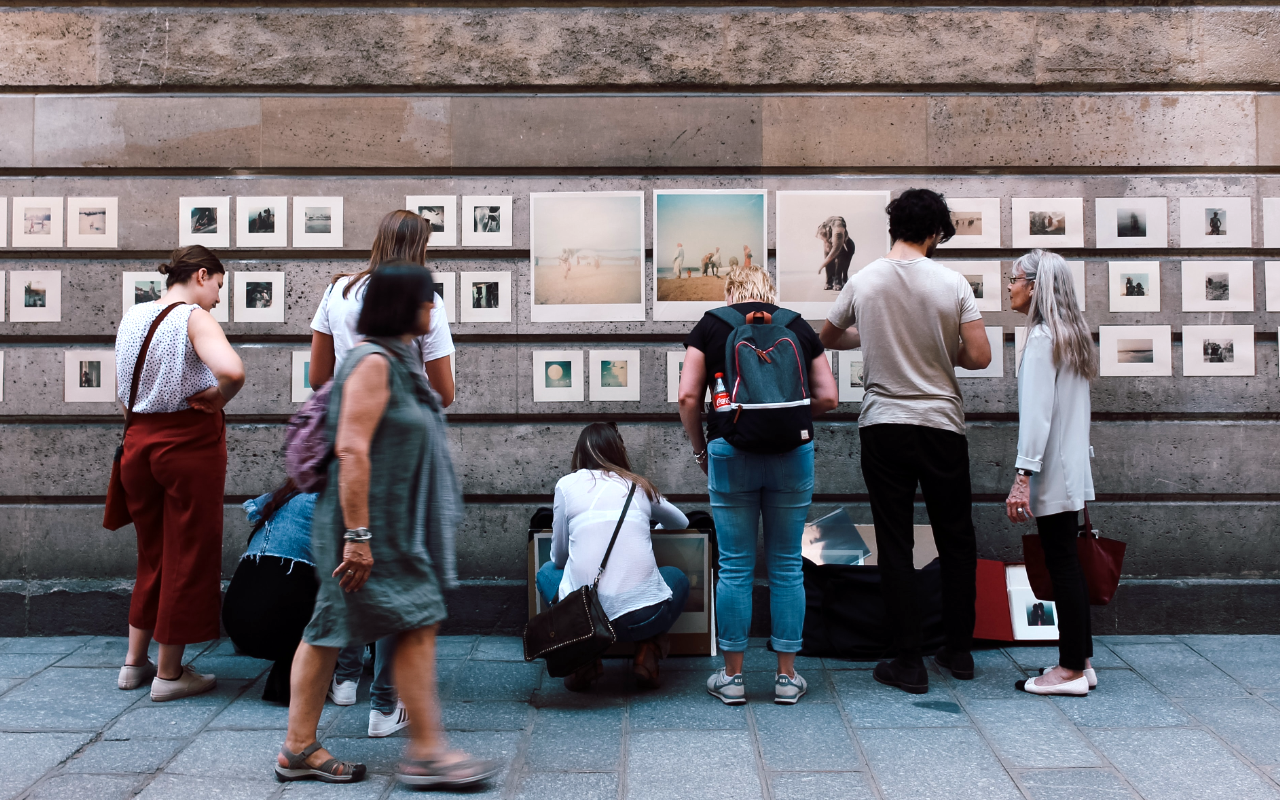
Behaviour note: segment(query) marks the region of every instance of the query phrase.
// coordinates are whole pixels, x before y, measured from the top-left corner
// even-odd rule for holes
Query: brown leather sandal
[[[331,757],[318,767],[312,767],[306,764],[306,759],[322,747],[318,740],[296,754],[282,746],[281,753],[288,762],[288,767],[281,767],[277,761],[275,768],[276,781],[283,782],[302,780],[317,780],[330,783],[355,783],[363,779],[366,773],[366,766],[362,764],[354,764]]]

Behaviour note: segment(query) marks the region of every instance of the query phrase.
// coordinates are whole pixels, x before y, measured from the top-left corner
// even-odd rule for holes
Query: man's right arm
[[[957,354],[957,361],[956,366],[972,370],[984,369],[990,364],[992,356],[989,341],[987,337],[983,320],[980,318],[960,325],[961,345]]]
[[[835,325],[828,319],[819,334],[819,338],[825,348],[835,350],[851,350],[860,347],[860,335],[856,327],[842,328]]]

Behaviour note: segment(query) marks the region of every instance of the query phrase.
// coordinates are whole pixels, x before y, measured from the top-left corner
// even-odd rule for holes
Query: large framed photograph
[[[117,402],[116,391],[116,369],[115,352],[111,349],[101,350],[64,350],[64,402],[96,402],[113,403]]]
[[[63,222],[64,198],[60,197],[14,197],[12,213],[12,246],[24,248],[63,248]]]
[[[852,350],[839,351],[838,360],[838,381],[839,389],[838,398],[839,402],[862,403],[865,396],[865,389],[863,377],[863,354],[860,348]]]
[[[1172,375],[1171,352],[1171,325],[1151,325],[1147,326],[1099,326],[1100,374],[1107,377],[1166,377]]]
[[[1179,199],[1181,248],[1247,248],[1252,246],[1252,220],[1251,197],[1185,197]]]
[[[236,201],[237,221],[236,246],[242,248],[284,248],[288,246],[287,222],[288,218],[288,198],[283,196],[271,197],[238,197]]]
[[[457,282],[457,274],[450,272],[439,272],[432,269],[432,273],[435,294],[441,304],[446,320],[452,322],[457,321],[456,312]]]
[[[407,196],[405,208],[418,214],[431,225],[431,233],[428,248],[448,248],[457,246],[457,236],[458,232],[457,215],[458,199],[456,195],[420,195],[416,196]]]
[[[462,196],[461,237],[462,245],[466,247],[512,247],[513,216],[511,196]]]
[[[309,350],[297,350],[292,352],[291,389],[291,402],[296,403],[304,403],[313,395],[313,388],[310,382],[310,365],[311,355]]]
[[[724,304],[724,273],[733,266],[749,262],[767,266],[767,208],[765,191],[752,189],[728,190],[654,190],[654,320],[699,320],[706,311]]]
[[[67,197],[67,218],[69,222],[66,233],[66,242],[68,247],[113,249],[118,247],[118,197]]]
[[[1003,357],[1004,351],[1003,326],[987,326],[985,330],[989,343],[991,355],[991,361],[986,368],[978,370],[971,370],[957,366],[953,369],[957,378],[1004,378],[1004,368]]]
[[[1012,198],[1013,248],[1041,248],[1057,250],[1063,248],[1079,248],[1084,246],[1084,229],[1083,198]]]
[[[1181,265],[1182,271],[1182,311],[1187,312],[1209,311],[1214,312],[1252,312],[1254,308],[1253,261],[1183,261]]]
[[[1095,205],[1097,247],[1101,249],[1142,248],[1166,248],[1168,244],[1168,202],[1166,197],[1150,198],[1096,198]]]
[[[973,292],[977,309],[983,312],[998,312],[1002,310],[1002,299],[1004,292],[1002,266],[1000,261],[949,261],[944,263],[945,266],[963,275]]]
[[[1263,247],[1269,249],[1280,249],[1280,198],[1264,198],[1262,202],[1263,210]],[[2,234],[0,234],[0,244],[3,244]]]
[[[507,271],[499,272],[473,272],[466,271],[458,273],[458,278],[461,284],[461,304],[459,321],[464,323],[479,322],[496,322],[509,323],[511,319],[511,273]]]
[[[14,271],[9,272],[10,296],[10,307],[9,318],[11,322],[58,322],[61,318],[61,272],[56,270]]]
[[[343,231],[344,217],[342,197],[302,197],[294,196],[293,201],[293,247],[298,248],[343,248]]]
[[[1266,311],[1271,312],[1280,311],[1280,261],[1268,261],[1264,263]]]
[[[1108,264],[1110,308],[1110,312],[1160,312],[1160,279],[1161,265],[1159,261],[1113,261]]]
[[[885,210],[890,198],[888,191],[777,191],[776,196],[776,261],[779,304],[798,312],[807,320],[825,319],[848,278],[873,261],[885,255],[889,249],[888,218]]]
[[[640,350],[590,350],[589,355],[590,400],[594,402],[640,402]]]
[[[281,271],[275,272],[235,271],[235,322],[240,323],[283,323],[285,319],[285,273]]]
[[[1000,198],[949,198],[945,199],[951,214],[951,219],[956,229],[956,234],[951,240],[938,244],[939,249],[999,249],[1001,244],[1000,207]]]
[[[167,294],[166,276],[154,271],[152,272],[123,272],[122,277],[122,310],[125,314],[135,305],[159,300]]]
[[[1254,325],[1186,325],[1182,330],[1183,360],[1183,376],[1252,376],[1256,375],[1254,348]]]
[[[1006,565],[1006,584],[1009,602],[1014,641],[1026,640],[1037,641],[1053,641],[1059,639],[1058,622],[1055,602],[1036,599],[1027,577],[1025,565],[1021,564]]]
[[[533,370],[533,402],[584,402],[583,358],[581,350],[536,350],[532,352]]]
[[[530,199],[531,322],[643,321],[645,317],[644,290],[644,192],[586,192],[532,193]]]
[[[179,246],[202,245],[208,248],[229,248],[231,241],[231,230],[232,222],[230,212],[231,196],[220,197],[180,197],[178,210]]]

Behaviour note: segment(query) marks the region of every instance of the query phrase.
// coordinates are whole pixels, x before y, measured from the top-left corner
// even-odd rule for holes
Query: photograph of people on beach
[[[46,236],[52,233],[51,217],[53,211],[48,207],[29,207],[24,210],[22,234],[29,236]]]
[[[644,196],[642,192],[564,192],[530,194],[530,238],[532,295],[531,322],[575,321],[635,321],[644,320]]]
[[[9,273],[9,318],[11,322],[55,322],[61,320],[61,271],[33,271],[13,271]]]
[[[749,263],[762,266],[767,258],[766,241],[766,193],[762,190],[738,190],[676,191],[654,190],[654,228],[655,320],[697,320],[708,310],[724,303],[724,277],[732,266]]]
[[[781,305],[799,312],[807,319],[824,319],[848,278],[885,253],[889,250],[888,220],[885,208],[890,200],[888,191],[777,191],[776,196],[776,215],[777,281]]]
[[[1108,266],[1110,312],[1158,312],[1160,308],[1160,265],[1159,261],[1134,262],[1111,261]]]
[[[949,242],[939,244],[939,249],[980,249],[999,248],[1001,243],[1000,198],[953,198],[948,195],[945,199],[951,214],[951,219],[956,229],[956,234]]]
[[[249,248],[283,248],[288,246],[288,225],[289,221],[287,196],[245,196],[236,198],[236,247]]]
[[[66,227],[66,246],[101,249],[118,247],[118,197],[67,197],[66,219],[68,223]]]

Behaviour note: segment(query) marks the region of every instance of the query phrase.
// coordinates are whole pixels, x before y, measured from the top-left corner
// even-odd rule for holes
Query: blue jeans
[[[676,567],[662,567],[658,570],[672,592],[672,597],[665,601],[628,612],[612,620],[619,642],[638,642],[667,632],[684,610],[690,590],[689,578]],[[564,571],[556,567],[553,561],[548,561],[537,571],[535,583],[545,603],[550,604],[557,593]]]
[[[370,704],[373,709],[385,714],[391,713],[396,705],[397,693],[392,681],[392,666],[396,637],[390,636],[378,641],[375,648],[374,671],[374,680],[370,693]],[[363,668],[364,645],[343,647],[339,652],[335,675],[338,681],[352,681],[359,682]]]
[[[802,533],[811,502],[814,483],[814,455],[812,442],[783,454],[756,454],[736,449],[720,437],[708,443],[708,484],[719,549],[716,616],[719,647],[726,652],[741,652],[746,650],[751,617],[758,523],[762,517],[769,588],[773,650],[782,654],[800,651],[805,610],[801,549]]]

